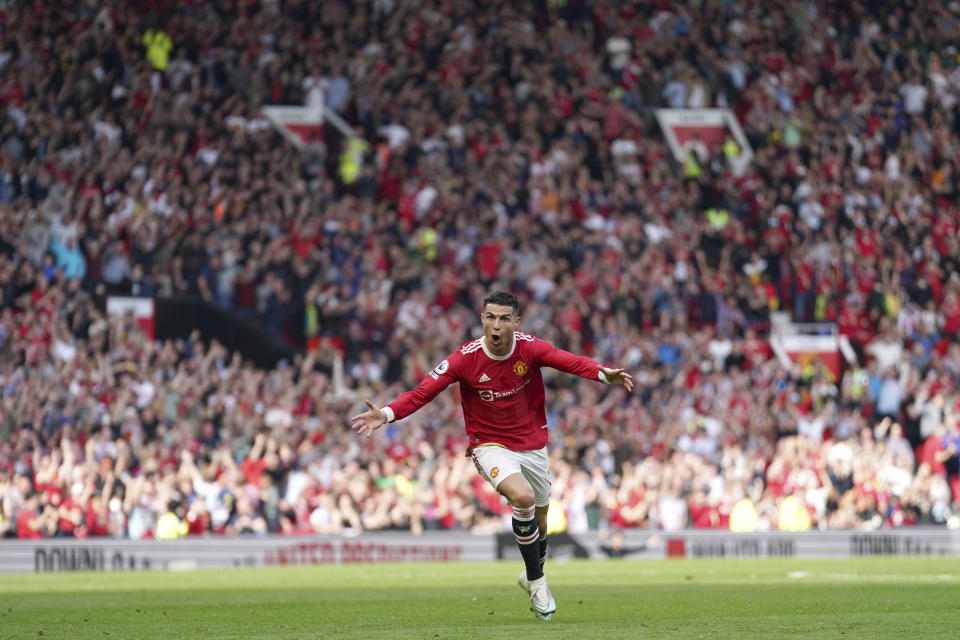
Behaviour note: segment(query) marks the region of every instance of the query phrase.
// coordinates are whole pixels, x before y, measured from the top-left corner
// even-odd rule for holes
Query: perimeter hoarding
[[[99,539],[0,540],[0,572],[51,572],[84,570],[105,571],[286,566],[363,563],[439,561],[443,562],[486,561],[519,557],[512,534],[474,535],[463,532],[438,532],[416,536],[398,531],[347,537],[318,536],[312,537],[255,536],[233,537],[190,537],[172,541]],[[619,537],[597,532],[573,535],[563,534],[551,535],[551,558],[603,560],[609,558],[647,559],[795,557],[804,558],[873,556],[960,556],[960,532],[941,528],[904,528],[874,531],[835,531],[735,533],[705,530],[666,532],[651,530],[626,530]]]

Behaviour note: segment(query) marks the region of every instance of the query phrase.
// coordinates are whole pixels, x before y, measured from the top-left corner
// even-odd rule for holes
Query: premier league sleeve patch
[[[433,379],[437,380],[442,375],[448,371],[449,367],[449,363],[447,359],[445,359],[435,367],[429,374]]]

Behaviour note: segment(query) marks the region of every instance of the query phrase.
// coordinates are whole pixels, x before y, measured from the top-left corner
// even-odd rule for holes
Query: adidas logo
[[[489,382],[490,380],[489,376],[485,373],[483,373],[479,379],[478,382],[482,383],[485,382]]]

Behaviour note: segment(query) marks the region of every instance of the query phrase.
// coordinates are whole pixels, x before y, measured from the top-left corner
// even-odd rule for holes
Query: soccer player
[[[632,377],[622,369],[607,368],[587,357],[575,355],[557,348],[545,341],[519,331],[520,311],[518,299],[508,292],[495,292],[485,297],[481,316],[483,336],[463,345],[436,366],[414,390],[405,392],[381,409],[367,399],[368,411],[351,417],[352,429],[367,437],[386,423],[405,418],[425,405],[450,384],[460,382],[465,425],[470,444],[468,452],[481,476],[508,500],[513,509],[513,529],[525,566],[520,582],[530,595],[534,614],[548,621],[557,608],[545,579],[543,568],[547,547],[546,533],[551,481],[546,447],[548,436],[544,404],[545,394],[540,368],[546,366],[602,383],[622,385],[629,393],[634,387]]]

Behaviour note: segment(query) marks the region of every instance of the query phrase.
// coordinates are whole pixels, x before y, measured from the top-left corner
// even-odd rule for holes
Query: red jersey
[[[426,376],[416,388],[401,395],[384,407],[389,421],[402,419],[429,403],[435,396],[452,383],[459,381],[466,429],[470,445],[498,444],[516,451],[540,449],[546,445],[548,439],[543,378],[539,368],[546,366],[599,382],[600,364],[590,358],[569,353],[533,336],[516,331],[511,351],[503,356],[495,356],[487,350],[483,336],[465,344],[451,354]]]
[[[42,529],[34,530],[30,526],[39,516],[35,511],[22,507],[18,511],[16,518],[17,538],[36,539],[44,538]]]

